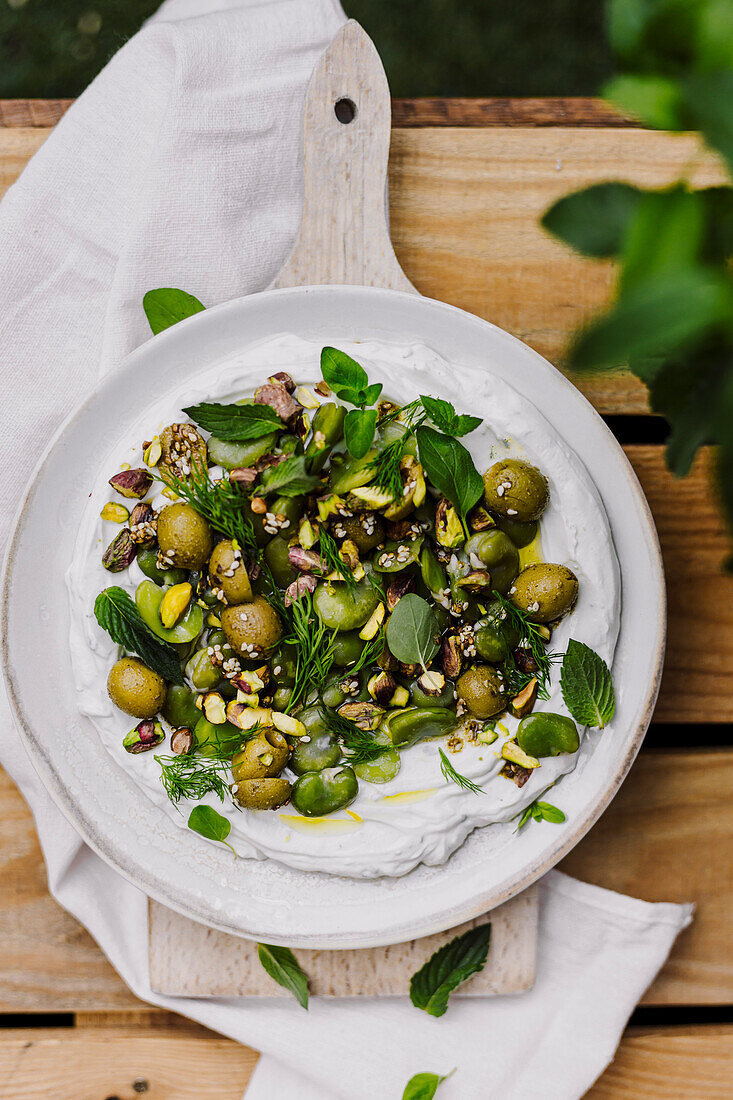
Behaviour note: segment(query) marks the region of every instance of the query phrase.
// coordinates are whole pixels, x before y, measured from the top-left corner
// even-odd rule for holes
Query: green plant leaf
[[[426,395],[421,395],[420,400],[425,411],[441,431],[449,435],[459,437],[468,434],[479,426],[482,422],[481,418],[464,414],[458,415],[453,405],[445,400]]]
[[[438,650],[440,633],[434,613],[427,601],[413,593],[408,593],[400,599],[388,619],[385,634],[389,650],[398,661],[409,664],[419,663],[425,668]]]
[[[346,403],[352,404],[360,408],[365,404],[365,391],[361,389],[355,389],[344,387],[335,390],[339,398]]]
[[[636,286],[625,295],[612,310],[582,332],[571,349],[570,364],[577,369],[596,369],[620,365],[632,358],[664,354],[681,349],[727,320],[730,307],[730,289],[721,275],[703,268],[692,269],[659,276]]]
[[[370,406],[376,403],[382,392],[383,387],[381,383],[374,383],[366,387],[363,392],[363,404]]]
[[[298,496],[320,487],[321,483],[318,477],[308,473],[307,458],[303,455],[294,455],[274,466],[268,467],[261,476],[259,490],[264,495],[275,493],[284,496]]]
[[[361,410],[355,409],[347,412],[344,422],[344,434],[346,445],[350,454],[357,459],[364,457],[373,443],[378,414],[376,409]]]
[[[703,245],[703,255],[706,260],[716,263],[726,263],[733,255],[733,188],[722,186],[697,191],[697,194],[704,204],[706,212],[706,238]]]
[[[402,1100],[433,1100],[441,1083],[445,1081],[450,1074],[444,1076],[428,1072],[415,1074],[408,1082],[403,1093]]]
[[[623,264],[619,283],[622,297],[631,287],[658,275],[665,276],[694,268],[698,260],[704,238],[705,224],[704,204],[697,194],[691,192],[682,184],[660,191],[641,193],[626,233],[622,253]]]
[[[729,170],[733,173],[733,69],[729,61],[729,71],[723,71],[707,73],[694,73],[683,82],[684,100],[690,114],[710,145],[722,154],[727,162]]]
[[[433,954],[423,967],[414,974],[410,982],[410,996],[413,1004],[433,1016],[442,1016],[447,1009],[449,994],[469,977],[482,970],[486,962],[490,943],[491,924],[487,923],[476,927],[457,937]]]
[[[237,859],[237,854],[233,847],[228,843],[227,838],[231,829],[231,824],[227,819],[212,808],[206,805],[198,805],[192,810],[188,819],[188,828],[204,837],[226,845]]]
[[[651,127],[664,130],[677,130],[684,129],[686,123],[681,89],[676,82],[665,76],[645,75],[621,75],[611,79],[603,88],[602,93],[604,97],[626,113],[634,116]]]
[[[621,250],[625,234],[643,194],[639,189],[628,184],[611,182],[599,184],[563,197],[547,210],[542,219],[542,224],[544,228],[585,255],[601,258],[616,256]]]
[[[258,957],[261,964],[270,977],[282,987],[290,992],[304,1009],[308,1010],[309,992],[308,987],[309,979],[302,969],[292,951],[285,947],[258,943]]]
[[[457,440],[449,437],[427,426],[422,426],[416,429],[416,436],[420,461],[431,482],[451,501],[463,518],[484,492],[482,479],[475,467],[469,451]]]
[[[615,696],[611,673],[604,660],[585,644],[571,639],[562,662],[560,680],[563,699],[572,717],[582,725],[604,729],[615,713]]]
[[[205,309],[204,305],[191,294],[176,288],[159,288],[147,292],[143,298],[143,307],[153,334],[157,334],[184,319]]]
[[[170,645],[157,637],[144,622],[134,602],[127,592],[118,587],[114,586],[105,589],[96,596],[94,611],[98,623],[110,636],[115,643],[127,651],[135,654],[150,668],[169,682],[181,684],[183,680],[178,652]]]
[[[654,5],[650,0],[609,0],[607,7],[607,23],[610,42],[615,53],[625,60],[630,62],[636,59],[641,51],[645,32],[650,18],[653,13]]]
[[[332,347],[323,347],[321,354],[321,370],[324,381],[338,394],[339,390],[346,388],[358,391],[363,391],[368,384],[368,378],[366,372],[362,366],[344,352]]]
[[[535,804],[541,815],[544,820],[553,823],[562,823],[566,820],[566,816],[563,811],[551,804],[538,800]]]
[[[249,405],[203,403],[182,409],[190,419],[221,440],[239,442],[260,438],[282,428],[282,420],[271,406],[258,404]]]
[[[725,347],[722,340],[718,339],[686,353],[672,357],[663,362],[651,381],[649,395],[652,410],[665,416],[670,424],[671,431],[667,441],[666,454],[668,467],[677,476],[685,476],[689,470],[699,447],[714,440],[716,412],[719,407],[720,392],[726,376],[725,363],[731,364],[731,350]]]

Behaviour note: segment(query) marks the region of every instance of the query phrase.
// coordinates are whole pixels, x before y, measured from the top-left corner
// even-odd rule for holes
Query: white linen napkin
[[[50,434],[97,382],[149,335],[140,300],[147,288],[169,285],[184,287],[208,305],[263,288],[276,275],[294,240],[301,206],[300,144],[303,94],[313,65],[345,17],[335,0],[168,0],[153,20],[119,52],[62,121],[0,205],[0,370],[4,399],[0,413],[0,535],[4,542],[23,487]],[[577,1100],[610,1061],[629,1013],[664,961],[676,935],[691,919],[692,906],[649,905],[552,874],[544,879],[537,984],[531,993],[511,998],[453,1001],[446,1017],[434,1021],[401,998],[355,1001],[312,1000],[309,1013],[283,1000],[185,1000],[153,995],[148,979],[146,898],[86,848],[46,793],[19,742],[3,692],[0,701],[0,758],[34,813],[53,896],[88,929],[133,991],[145,1001],[176,1011],[264,1052],[246,1100],[370,1100],[399,1097],[408,1078],[419,1071],[456,1072],[441,1088],[438,1100],[525,1100],[539,1082],[546,1100]]]

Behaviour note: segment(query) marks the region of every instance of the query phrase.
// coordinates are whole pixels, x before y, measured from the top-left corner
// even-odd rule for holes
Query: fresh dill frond
[[[351,766],[355,764],[372,762],[380,756],[388,746],[377,743],[371,731],[364,730],[353,722],[334,711],[321,707],[321,713],[324,719],[328,724],[330,732],[337,738],[345,752],[346,759]]]
[[[471,780],[457,771],[450,762],[442,748],[439,751],[441,762],[441,771],[447,781],[454,783],[464,790],[479,794],[485,793],[482,787],[476,784]]]
[[[376,661],[383,651],[385,643],[383,629],[380,629],[375,636],[366,643],[360,655],[355,664],[346,670],[348,675],[353,675],[359,672],[368,665]]]
[[[157,479],[171,489],[207,520],[215,530],[238,542],[242,548],[259,560],[260,552],[256,541],[253,522],[245,512],[246,496],[227,479],[212,481],[203,462],[194,462],[188,477],[182,477],[168,469],[164,476],[157,475]]]
[[[314,612],[311,593],[306,593],[292,604],[288,611],[289,632],[283,639],[281,644],[292,646],[296,664],[293,686],[287,710],[291,711],[312,691],[321,692],[330,673],[333,663],[336,632],[328,629]]]
[[[328,572],[336,572],[345,583],[348,591],[353,595],[357,583],[352,569],[341,557],[336,543],[328,531],[322,528],[319,538],[320,556]]]
[[[225,761],[191,754],[167,756],[154,756],[161,769],[161,782],[171,802],[176,804],[183,799],[199,800],[209,793],[214,793],[222,802],[229,794],[229,789],[224,777],[230,765],[231,757]]]
[[[380,428],[391,422],[398,421],[405,425],[405,432],[381,449],[374,459],[372,465],[374,472],[374,481],[381,491],[390,493],[395,497],[402,496],[402,484],[400,464],[408,442],[414,431],[427,417],[420,400],[416,399],[408,404],[397,409],[385,416],[380,423]]]
[[[507,693],[512,696],[519,694],[532,678],[536,678],[538,682],[538,698],[549,699],[549,684],[552,664],[559,659],[558,655],[549,650],[537,624],[531,622],[527,614],[494,590],[491,597],[502,607],[501,621],[518,633],[520,638],[517,648],[528,649],[537,668],[533,672],[525,672],[519,668],[513,655],[506,658],[502,665]]]

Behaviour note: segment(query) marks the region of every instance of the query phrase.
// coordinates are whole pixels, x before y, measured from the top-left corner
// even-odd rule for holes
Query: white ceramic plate
[[[236,300],[198,314],[144,344],[99,388],[58,433],[37,470],[21,510],[8,554],[4,596],[4,663],[9,692],[27,750],[52,797],[90,846],[149,896],[195,920],[230,933],[297,947],[361,947],[398,942],[448,928],[485,912],[528,886],[564,856],[591,826],[614,795],[638,751],[656,699],[664,645],[665,596],[658,542],[646,501],[625,455],[599,416],[565,377],[523,343],[489,324],[455,308],[414,295],[372,288],[333,286],[274,290]],[[110,758],[90,722],[78,714],[68,651],[69,615],[64,580],[87,495],[113,439],[123,438],[140,414],[141,403],[161,399],[174,385],[242,349],[283,331],[337,345],[340,338],[424,342],[448,360],[491,369],[530,399],[581,458],[599,489],[610,521],[622,576],[621,630],[613,668],[618,700],[613,732],[593,736],[594,748],[583,764],[561,782],[564,825],[525,830],[507,840],[506,828],[476,830],[442,868],[420,868],[401,878],[360,881],[288,870],[271,861],[240,861],[177,826],[144,797],[130,777]],[[490,419],[490,409],[474,410]]]

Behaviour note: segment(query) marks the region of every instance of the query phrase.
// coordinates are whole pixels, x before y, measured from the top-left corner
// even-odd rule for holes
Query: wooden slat
[[[192,1035],[163,1031],[117,1028],[92,1030],[76,1029],[19,1030],[0,1033],[0,1094],[11,1100],[35,1100],[43,1095],[58,1100],[100,1100],[105,1097],[133,1100],[140,1094],[155,1100],[240,1100],[259,1056],[252,1049],[212,1035]],[[729,1100],[733,1070],[733,1026],[630,1029],[624,1037],[614,1062],[585,1097],[589,1100]],[[435,1051],[438,1062],[451,1052],[441,1052],[439,1044]],[[462,1069],[456,1068],[456,1082]]]
[[[393,132],[390,172],[391,231],[399,259],[408,277],[423,294],[450,302],[491,321],[517,335],[556,364],[562,362],[571,332],[608,301],[614,280],[611,263],[582,259],[544,233],[538,222],[545,209],[559,196],[602,179],[620,177],[645,186],[662,186],[677,178],[684,167],[692,185],[703,186],[724,180],[723,169],[692,135],[677,135],[622,128],[585,129],[565,126],[550,128],[397,128]],[[642,413],[648,410],[644,385],[623,370],[574,379],[602,413]],[[41,127],[0,128],[0,194],[10,185],[49,132]]]
[[[589,97],[517,98],[455,98],[424,97],[408,99],[393,99],[392,104],[393,126],[406,127],[449,126],[459,127],[516,126],[539,127],[543,126],[614,127],[638,124],[601,100]],[[53,127],[74,101],[70,99],[43,100],[0,100],[0,127]]]
[[[580,878],[650,900],[695,901],[700,906],[694,924],[680,936],[665,970],[644,1001],[656,1004],[733,1004],[733,959],[729,947],[733,934],[733,867],[726,855],[733,844],[733,750],[709,751],[642,753],[616,800],[593,830],[565,861],[562,868]],[[140,1008],[89,937],[46,893],[44,870],[30,815],[12,783],[0,773],[0,944],[0,1012],[115,1012]]]

